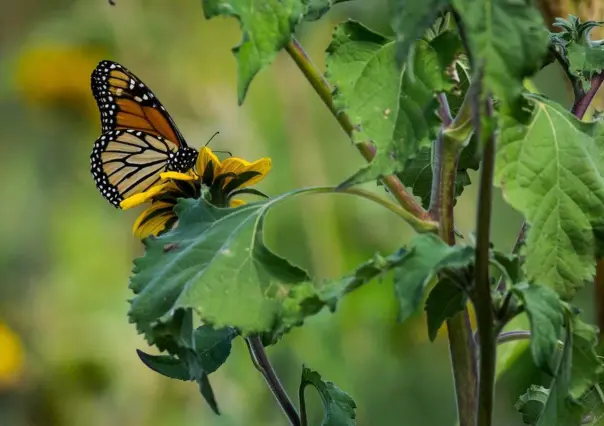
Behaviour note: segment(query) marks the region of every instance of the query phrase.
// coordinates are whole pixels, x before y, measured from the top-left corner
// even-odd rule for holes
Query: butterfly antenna
[[[209,144],[215,136],[219,134],[219,131],[216,131],[212,136],[207,142],[205,145],[206,146],[210,145]]]
[[[231,157],[233,156],[231,152],[229,151],[216,150],[212,152],[217,153],[222,153],[227,154]]]

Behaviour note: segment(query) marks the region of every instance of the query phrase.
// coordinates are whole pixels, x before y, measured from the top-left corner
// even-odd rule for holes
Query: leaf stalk
[[[246,338],[252,361],[256,368],[261,372],[265,379],[270,390],[273,394],[278,403],[287,417],[292,426],[301,426],[301,422],[300,417],[296,409],[282,385],[270,362],[266,353],[260,337],[256,335]]]

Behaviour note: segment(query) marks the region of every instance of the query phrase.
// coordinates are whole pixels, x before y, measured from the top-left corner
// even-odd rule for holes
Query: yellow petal
[[[253,177],[238,187],[244,187],[252,185],[263,179],[271,169],[273,163],[269,157],[263,158],[251,163],[243,159],[234,157],[230,157],[223,162],[219,171],[219,174],[233,173],[237,175],[251,171],[258,172],[259,174]],[[225,185],[232,179],[225,179]]]
[[[165,202],[158,202],[153,204],[141,213],[133,225],[133,234],[138,238],[142,239],[152,235],[157,235],[164,230],[168,221],[176,216],[173,211],[174,204]]]
[[[142,204],[150,200],[159,194],[160,194],[166,190],[172,184],[168,183],[163,184],[155,185],[146,191],[133,195],[125,199],[120,202],[120,207],[125,210],[126,209],[132,208]]]
[[[230,207],[233,208],[241,206],[246,204],[246,202],[240,199],[231,199],[230,202]]]
[[[213,172],[214,179],[217,175],[217,173],[221,167],[221,163],[217,156],[207,147],[203,147],[200,151],[196,163],[196,171],[198,175],[203,177],[205,171],[208,164],[212,162],[213,169],[214,173]],[[203,182],[207,185],[211,185],[212,182]]]
[[[171,171],[169,172],[165,172],[160,174],[160,178],[163,180],[167,180],[172,179],[170,180],[191,181],[196,180],[196,176],[191,173],[183,173]]]

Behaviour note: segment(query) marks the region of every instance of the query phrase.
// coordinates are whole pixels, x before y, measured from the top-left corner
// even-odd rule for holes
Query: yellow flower
[[[14,69],[14,86],[20,93],[25,100],[33,104],[40,105],[63,103],[76,108],[83,109],[93,117],[97,117],[95,103],[90,94],[90,70],[94,69],[100,58],[104,56],[104,51],[93,46],[81,45],[73,45],[44,41],[27,46],[16,61]]]
[[[21,375],[23,371],[24,358],[22,345],[17,335],[4,324],[0,321],[0,389],[15,384]]]
[[[122,209],[132,208],[147,202],[151,202],[151,206],[141,213],[133,225],[133,234],[142,239],[152,235],[158,235],[165,230],[173,227],[177,219],[173,209],[177,202],[178,198],[198,198],[203,196],[212,204],[219,207],[237,207],[246,203],[242,199],[232,198],[239,194],[251,194],[266,197],[263,193],[252,188],[245,188],[262,180],[271,169],[271,158],[263,158],[254,162],[250,162],[240,158],[231,157],[222,161],[207,147],[203,147],[199,153],[194,170],[185,173],[173,172],[166,172],[161,174],[162,181],[145,192],[134,195],[123,200],[120,204]]]

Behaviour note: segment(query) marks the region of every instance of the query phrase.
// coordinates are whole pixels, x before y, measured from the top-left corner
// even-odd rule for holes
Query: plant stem
[[[293,37],[291,42],[286,45],[285,49],[304,75],[349,137],[352,137],[355,127],[346,113],[337,110],[333,102],[333,89],[324,76],[314,64],[297,40]],[[428,219],[428,214],[409,192],[395,175],[389,175],[382,178],[384,184],[404,208],[415,216],[421,219]],[[376,156],[376,148],[369,142],[361,142],[355,144],[357,148],[366,160],[369,162]]]
[[[495,321],[491,291],[489,267],[490,235],[493,183],[495,156],[495,135],[492,133],[486,136],[481,169],[478,202],[476,248],[474,302],[479,335],[480,360],[477,425],[488,426],[492,424],[496,359],[496,344]],[[482,131],[480,121],[480,117],[476,117],[476,133],[480,141]],[[492,102],[488,100],[486,112],[488,118],[492,117]],[[476,115],[479,115],[479,106],[478,93],[474,106]]]
[[[591,84],[590,88],[584,96],[576,100],[571,109],[571,111],[577,118],[582,119],[601,85],[604,81],[604,73],[600,73],[591,78]]]
[[[373,192],[357,187],[353,187],[336,191],[358,196],[372,201],[386,208],[396,214],[404,220],[418,233],[436,233],[439,228],[439,224],[436,222],[420,219],[410,213],[399,205]]]
[[[440,223],[439,234],[442,240],[451,245],[455,245],[453,206],[454,208],[454,189],[460,146],[447,138],[444,132],[444,128],[452,123],[448,102],[444,94],[439,94],[441,120],[443,121],[443,127],[434,145],[433,184],[431,192],[430,213],[433,219]],[[451,361],[453,373],[460,426],[475,426],[476,378],[476,355],[468,312],[466,308],[463,312],[447,320],[447,326]]]
[[[251,336],[246,339],[252,360],[255,366],[263,375],[269,387],[275,398],[283,410],[289,421],[292,426],[301,426],[301,421],[298,412],[287,394],[273,368],[266,354],[261,340],[259,336]]]

